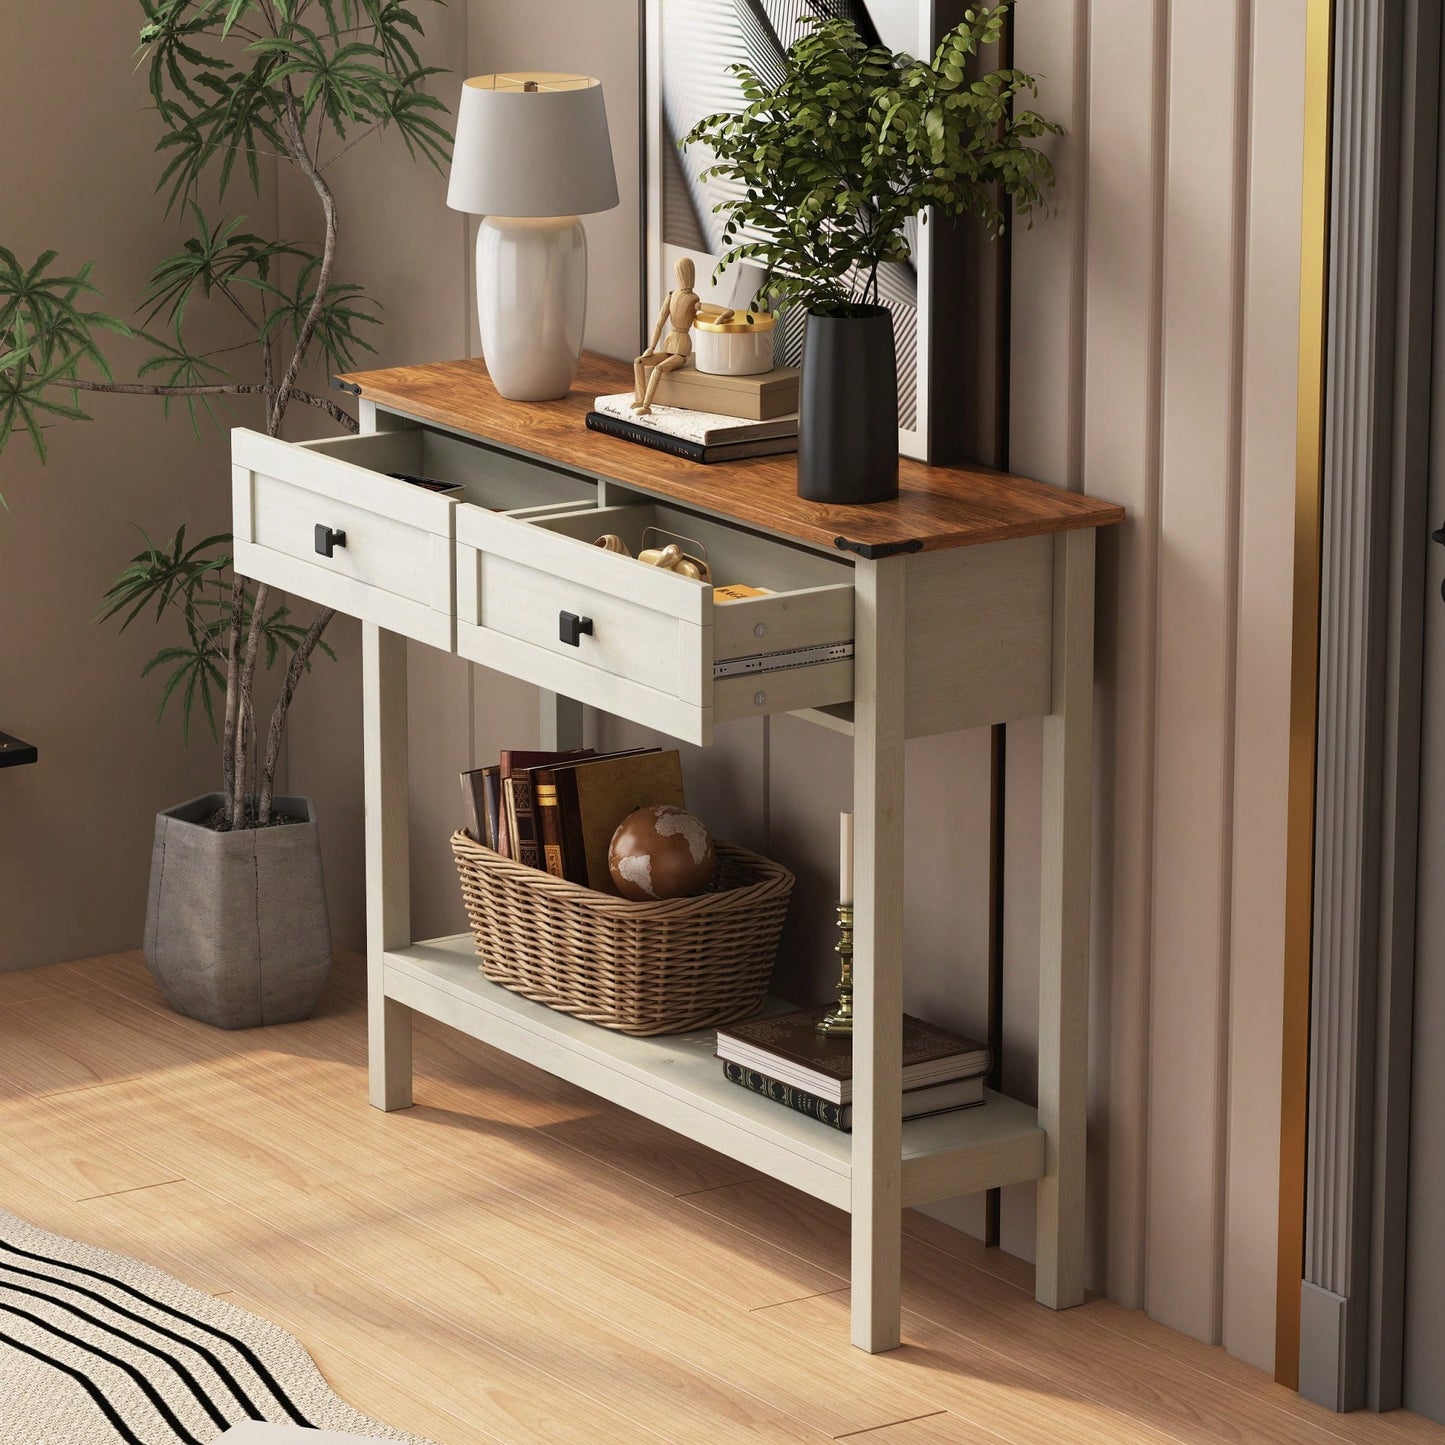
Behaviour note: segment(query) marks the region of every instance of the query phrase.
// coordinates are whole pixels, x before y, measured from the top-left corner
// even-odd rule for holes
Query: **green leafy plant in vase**
[[[703,176],[726,182],[733,194],[714,208],[725,217],[723,238],[728,248],[719,269],[741,260],[762,266],[761,303],[776,310],[800,305],[807,310],[799,441],[799,494],[822,502],[874,502],[897,496],[897,377],[891,316],[879,302],[880,269],[910,259],[908,223],[929,213],[980,218],[997,237],[1008,219],[1042,210],[1055,173],[1047,155],[1033,143],[1061,128],[1016,101],[1037,94],[1036,78],[1013,68],[976,73],[979,52],[1001,40],[1010,6],[978,6],[943,37],[930,61],[866,44],[851,21],[823,19],[789,49],[776,81],[745,64],[733,65],[745,103],[742,111],[705,116],[682,141],[705,146],[713,157]]]
[[[28,265],[0,244],[0,449],[23,435],[44,461],[48,426],[88,419],[80,404],[84,393],[127,393],[185,405],[193,428],[231,397],[259,399],[267,435],[280,436],[292,406],[311,408],[352,433],[358,424],[336,401],[301,386],[308,365],[345,371],[369,346],[362,331],[377,322],[376,305],[335,271],[342,217],[326,173],[346,151],[381,132],[396,131],[411,153],[440,169],[451,151],[445,104],[424,89],[438,70],[421,63],[419,7],[404,0],[140,0],[139,52],[160,126],[158,193],[192,231],[178,250],[153,267],[132,323],[91,307],[93,265],[65,271],[50,250]],[[234,570],[227,534],[189,543],[183,526],[164,544],[147,537],[106,594],[98,614],[125,627],[147,616],[175,633],[143,669],[161,679],[160,712],[176,701],[186,737],[199,712],[222,749],[221,790],[159,814],[146,931],[146,954],[162,987],[179,1010],[225,1026],[286,1021],[309,1013],[330,963],[330,940],[314,812],[305,798],[276,798],[275,781],[290,705],[334,614],[326,607],[304,622]],[[244,216],[207,213],[243,182],[257,196],[271,161],[299,172],[315,205],[314,239],[262,236],[247,228]],[[211,351],[189,341],[201,305],[232,312],[246,340]],[[100,345],[104,333],[139,339],[152,349],[131,380],[117,380]],[[254,687],[258,670],[285,665],[265,729],[258,722]]]

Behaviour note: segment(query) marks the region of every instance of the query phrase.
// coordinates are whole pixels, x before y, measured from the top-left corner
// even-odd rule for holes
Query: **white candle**
[[[840,846],[839,901],[845,904],[851,904],[853,900],[854,850],[854,819],[852,811],[844,811],[840,817]]]

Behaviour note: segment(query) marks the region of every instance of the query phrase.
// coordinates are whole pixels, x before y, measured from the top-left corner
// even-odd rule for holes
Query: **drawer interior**
[[[424,478],[462,486],[462,491],[444,494],[455,500],[499,511],[596,503],[597,481],[584,475],[557,468],[421,426],[306,443],[308,449],[383,475]]]
[[[606,533],[622,538],[633,558],[616,557],[622,567],[643,567],[649,565],[635,560],[642,548],[677,542],[686,554],[704,556],[710,566],[713,587],[742,584],[781,593],[852,583],[852,566],[844,559],[835,560],[781,541],[722,524],[662,502],[641,501],[534,519],[529,524],[576,540],[580,545],[590,546]]]

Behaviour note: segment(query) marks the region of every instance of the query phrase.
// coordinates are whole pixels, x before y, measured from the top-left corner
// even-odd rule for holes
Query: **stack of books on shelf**
[[[711,463],[796,452],[798,428],[798,370],[785,367],[757,376],[733,377],[704,375],[689,367],[662,376],[649,414],[632,411],[633,393],[598,396],[586,420],[589,428],[700,463]]]
[[[562,752],[503,750],[497,764],[461,773],[466,831],[475,841],[512,860],[599,891],[615,892],[608,864],[608,848],[617,824],[638,808],[661,804],[686,808],[679,751],[647,748],[600,754],[591,749]]]
[[[730,1081],[839,1130],[851,1132],[853,1116],[853,1053],[851,1037],[818,1033],[817,1024],[836,1004],[810,1009],[766,1016],[717,1030],[717,1054]],[[903,1118],[907,1120],[984,1103],[984,1077],[991,1064],[990,1052],[983,1044],[908,1015],[903,1015]]]

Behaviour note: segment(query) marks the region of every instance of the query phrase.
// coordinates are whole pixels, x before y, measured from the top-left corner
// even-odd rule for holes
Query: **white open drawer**
[[[469,507],[457,510],[457,651],[466,657],[694,743],[709,742],[715,723],[848,701],[853,697],[853,576],[851,564],[714,522],[662,503],[641,502],[527,518],[496,516]],[[616,533],[636,554],[648,526],[694,540],[706,550],[716,584],[743,583],[769,589],[769,596],[715,602],[714,587],[592,545],[601,534]]]
[[[239,572],[447,650],[454,646],[454,517],[460,502],[497,510],[544,509],[595,502],[596,486],[592,479],[543,466],[423,426],[295,444],[239,428],[233,432],[233,531]],[[398,478],[395,473],[463,485],[460,493],[440,494]]]

